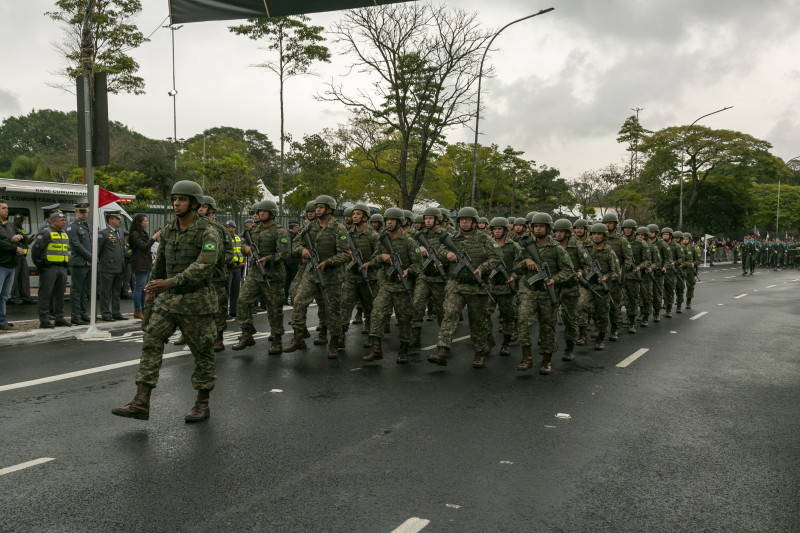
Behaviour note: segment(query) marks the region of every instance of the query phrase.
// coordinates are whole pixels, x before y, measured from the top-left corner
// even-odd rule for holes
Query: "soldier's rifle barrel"
[[[453,240],[451,235],[445,232],[440,238],[440,242],[450,250],[457,255],[459,265],[457,271],[457,272],[462,268],[467,268],[481,289],[485,291],[493,303],[498,304],[487,285],[470,262],[469,256],[466,251],[458,248]]]
[[[554,290],[553,285],[550,284],[551,276],[549,265],[542,260],[535,242],[533,239],[529,239],[524,246],[526,250],[530,253],[534,261],[538,266],[540,274],[544,274],[542,278],[541,278],[547,291],[553,307],[556,308],[559,306],[559,302]],[[531,285],[537,281],[536,276],[535,276],[527,280]],[[530,282],[533,278],[534,282]]]
[[[389,276],[394,271],[402,284],[405,291],[413,303],[413,292],[408,281],[404,275],[404,271],[401,259],[394,249],[389,235],[387,231],[383,231],[380,236],[382,243],[389,253],[391,260],[391,265],[386,271]]]
[[[264,266],[261,262],[261,258],[260,253],[258,247],[253,240],[249,230],[246,230],[243,234],[246,244],[250,247],[252,256],[263,278],[266,282],[268,287],[271,289],[270,279],[271,279]]]

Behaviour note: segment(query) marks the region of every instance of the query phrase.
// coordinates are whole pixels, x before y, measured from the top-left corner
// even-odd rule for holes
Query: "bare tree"
[[[429,157],[437,145],[443,141],[443,133],[450,128],[469,123],[476,112],[476,87],[479,71],[479,55],[489,36],[479,25],[476,14],[418,3],[412,3],[348,11],[334,30],[338,43],[355,59],[350,68],[373,76],[371,88],[347,93],[342,84],[331,82],[321,99],[341,103],[359,114],[378,123],[384,135],[396,139],[398,156],[389,165],[381,158],[373,158],[374,170],[390,177],[399,187],[403,208],[411,209],[425,179]]]

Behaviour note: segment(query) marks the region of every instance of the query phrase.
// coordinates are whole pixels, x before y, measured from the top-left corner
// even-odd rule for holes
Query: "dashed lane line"
[[[641,348],[625,359],[616,365],[617,367],[624,368],[631,364],[637,359],[649,351],[649,348]]]
[[[743,297],[747,296],[747,293],[745,293],[734,297],[735,299],[739,299]]]
[[[766,287],[765,288],[767,289],[772,288],[778,286],[774,284]]]
[[[0,476],[6,475],[11,473],[35,466],[48,462],[55,460],[55,458],[44,457],[34,460],[30,461],[13,466],[0,469]]]
[[[407,520],[402,524],[392,531],[392,533],[416,533],[420,531],[427,526],[430,522],[429,520],[416,517],[412,517]]]
[[[471,337],[469,335],[461,337],[455,338],[452,341],[453,343],[468,339]],[[436,344],[422,348],[419,350],[424,351],[431,350],[436,348],[439,346]]]
[[[704,311],[697,314],[690,318],[690,320],[695,320],[707,314],[709,312],[705,311]]]

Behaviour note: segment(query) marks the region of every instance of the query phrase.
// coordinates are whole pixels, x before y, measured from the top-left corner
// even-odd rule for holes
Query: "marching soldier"
[[[443,244],[439,251],[439,256],[444,257],[450,262],[445,300],[443,305],[444,313],[437,342],[438,352],[427,359],[431,362],[440,365],[446,365],[454,331],[458,325],[464,306],[468,309],[470,332],[474,353],[473,368],[483,368],[488,350],[487,342],[490,323],[487,311],[489,297],[483,279],[500,264],[502,257],[499,246],[491,237],[477,231],[479,215],[473,207],[463,207],[458,211],[457,220],[459,231],[457,235],[451,239],[460,252],[465,252],[470,259],[470,264],[474,271],[465,265],[463,261],[459,264],[460,256]]]
[[[513,220],[513,224],[512,231],[510,237],[512,241],[519,243],[523,239],[528,237],[527,224],[526,219],[522,217],[517,217]]]
[[[665,318],[672,318],[672,307],[675,301],[676,275],[673,267],[676,263],[675,251],[671,245],[673,238],[673,230],[669,227],[665,227],[661,229],[661,238],[666,246],[661,258],[668,257],[667,264],[665,269],[664,282],[664,305],[666,309]]]
[[[32,259],[40,272],[39,280],[38,311],[40,323],[40,328],[67,327],[72,325],[64,319],[64,298],[66,289],[67,269],[69,262],[69,240],[67,234],[63,231],[66,225],[66,219],[64,213],[60,211],[56,211],[50,214],[50,222],[37,235],[31,248]],[[50,322],[51,301],[55,323]]]
[[[450,212],[445,208],[439,208],[441,217],[441,221],[440,223],[444,230],[452,235],[456,235],[459,231],[451,224],[450,217]]]
[[[641,283],[643,282],[642,271],[649,267],[649,262],[644,256],[644,247],[641,241],[637,239],[635,234],[637,227],[636,221],[632,219],[627,219],[622,222],[622,227],[624,240],[628,243],[632,256],[632,262],[633,270],[630,272],[625,281],[626,303],[626,308],[628,320],[628,333],[632,334],[636,332],[635,327],[637,313],[640,307],[643,311],[641,288]]]
[[[361,359],[370,362],[382,358],[382,347],[383,319],[394,310],[400,335],[400,346],[397,359],[397,364],[406,364],[409,345],[411,338],[411,324],[414,308],[408,283],[403,283],[403,279],[407,280],[411,272],[420,273],[422,261],[420,247],[401,227],[404,215],[400,208],[388,208],[383,216],[386,230],[381,239],[388,237],[391,247],[381,240],[370,258],[369,265],[384,265],[378,285],[378,293],[374,299],[370,322],[370,339],[372,347],[371,351]],[[398,258],[400,264],[395,263]]]
[[[219,250],[224,244],[208,219],[198,215],[197,211],[204,202],[201,186],[191,181],[183,180],[175,183],[171,193],[172,203],[176,218],[165,226],[159,239],[159,245],[150,280],[146,286],[146,309],[142,327],[144,331],[142,354],[136,378],[137,391],[133,400],[124,407],[111,409],[113,415],[144,420],[149,418],[151,390],[157,386],[165,343],[178,327],[182,329],[195,360],[192,384],[197,393],[195,405],[185,417],[185,422],[192,423],[208,419],[210,415],[209,398],[216,382],[214,354],[213,348],[216,330],[214,315],[217,310],[217,297],[211,285]]]
[[[675,282],[676,310],[678,314],[682,313],[681,307],[684,301],[685,283],[684,276],[680,276],[683,272],[683,266],[686,261],[686,249],[680,244],[682,237],[682,232],[678,231],[673,233],[673,237],[669,244],[672,252],[675,264],[678,269],[679,274],[676,274]]]
[[[383,230],[383,225],[384,221],[383,219],[383,215],[379,213],[372,214],[369,220],[369,223],[373,230],[379,233]]]
[[[499,317],[503,335],[503,339],[499,353],[502,356],[510,356],[510,345],[513,334],[517,329],[517,309],[515,293],[512,289],[515,280],[507,281],[513,274],[515,265],[522,257],[522,248],[518,243],[509,238],[510,226],[508,219],[501,217],[494,217],[489,224],[490,234],[498,245],[503,257],[501,264],[490,273],[488,284],[499,308]],[[495,345],[490,325],[488,344],[490,348]],[[505,276],[497,269],[502,266],[506,274]]]
[[[72,325],[84,325],[90,323],[89,310],[89,302],[91,286],[92,243],[92,231],[87,222],[89,205],[88,201],[82,201],[74,205],[76,219],[65,229],[69,239],[70,256],[69,267],[71,280],[70,287],[70,299],[71,319]]]
[[[619,279],[612,280],[611,287],[613,300],[610,311],[610,324],[609,341],[617,341],[618,337],[618,328],[622,321],[622,315],[621,311],[622,301],[622,292],[625,276],[632,272],[634,268],[632,253],[629,243],[617,232],[617,228],[619,221],[617,214],[612,212],[607,212],[602,219],[609,232],[605,240],[605,245],[613,250],[620,263],[621,275]]]
[[[649,241],[649,236],[650,232],[648,227],[641,226],[636,229],[636,237],[641,242],[643,249],[643,257],[647,265],[642,276],[641,293],[642,300],[641,313],[641,327],[648,327],[649,323],[649,317],[653,308],[654,297],[653,292],[659,290],[658,286],[654,283],[653,279],[656,278],[655,270],[660,270],[662,262],[661,258],[657,245]]]
[[[489,221],[487,217],[483,216],[479,218],[478,227],[478,231],[482,232],[483,233],[491,235],[491,231],[489,225]]]
[[[198,211],[198,214],[207,218],[218,235],[222,245],[218,251],[218,259],[212,280],[212,286],[218,299],[218,309],[214,316],[217,329],[214,346],[214,352],[224,351],[223,333],[227,327],[228,302],[227,285],[227,265],[233,257],[233,245],[228,232],[223,225],[214,219],[214,215],[217,210],[217,206],[214,198],[210,196],[204,196],[203,204]]]
[[[699,257],[695,248],[692,244],[692,234],[685,232],[682,235],[681,244],[684,249],[685,257],[682,267],[686,278],[686,302],[685,309],[691,310],[691,302],[694,296],[694,288],[696,283],[695,274],[695,269],[699,261]]]
[[[660,322],[660,314],[662,307],[662,302],[666,307],[666,282],[667,272],[671,269],[672,255],[668,245],[663,239],[657,224],[648,224],[649,233],[649,242],[656,247],[660,260],[660,265],[654,265],[653,270],[655,281],[653,289],[653,303],[652,310],[654,323]]]
[[[98,263],[99,285],[99,301],[101,314],[104,321],[125,320],[120,309],[120,298],[123,281],[124,263],[128,250],[120,229],[121,221],[121,213],[117,211],[110,211],[105,213],[107,227],[100,231],[98,235]]]
[[[421,247],[423,258],[423,268],[415,286],[414,301],[414,311],[412,319],[412,335],[411,348],[417,348],[421,346],[420,336],[426,307],[431,303],[438,320],[440,325],[444,314],[443,305],[445,298],[445,288],[447,281],[446,275],[442,276],[438,270],[432,258],[439,246],[441,236],[448,232],[440,225],[441,219],[441,211],[434,207],[428,207],[423,212],[424,229],[421,233],[426,241],[432,249]],[[443,270],[447,264],[442,264]]]
[[[587,303],[589,307],[587,312],[594,315],[597,332],[595,350],[605,350],[604,339],[609,326],[609,316],[611,301],[610,293],[603,288],[603,284],[609,286],[611,280],[620,276],[621,268],[613,249],[606,244],[605,240],[609,233],[607,225],[603,223],[595,223],[590,228],[590,234],[592,241],[590,256],[592,260],[596,262],[601,273],[590,281],[597,284],[597,290],[588,292],[588,298]],[[585,339],[585,330],[580,333]]]
[[[363,260],[368,281],[364,280],[362,273],[353,260],[348,267],[343,288],[342,299],[341,329],[343,336],[348,330],[353,308],[360,304],[365,318],[364,330],[369,331],[374,295],[377,294],[378,264],[373,265],[370,259],[379,246],[379,237],[377,232],[367,223],[370,211],[367,205],[359,203],[354,205],[352,209],[353,228],[349,232],[351,242],[360,253]],[[369,343],[364,347],[370,347]]]
[[[584,273],[591,269],[591,263],[588,255],[579,241],[571,235],[573,227],[568,219],[557,219],[553,225],[555,239],[567,252],[574,269],[572,278],[558,285],[558,298],[561,305],[561,312],[565,327],[564,336],[566,346],[561,360],[568,361],[574,360],[573,349],[579,333],[578,322],[578,308],[581,295],[577,279],[583,277]]]

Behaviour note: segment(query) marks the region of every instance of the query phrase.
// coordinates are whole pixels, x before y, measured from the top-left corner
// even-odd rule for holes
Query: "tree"
[[[752,190],[751,213],[744,227],[752,230],[753,226],[757,226],[763,234],[770,230],[772,235],[782,238],[785,232],[794,233],[800,233],[800,186],[787,186],[782,184],[780,190],[780,216],[778,234],[774,233],[777,216],[778,186],[774,184],[755,184]]]
[[[299,208],[304,206],[309,201],[322,194],[330,195],[341,201],[341,191],[338,187],[338,181],[343,168],[339,153],[340,147],[326,140],[322,135],[315,134],[304,137],[303,142],[296,142],[292,144],[291,164],[298,170],[297,187],[291,195],[291,205]]]
[[[127,53],[148,41],[138,29],[133,20],[142,8],[140,0],[95,0],[90,25],[92,35],[91,62],[93,72],[106,72],[108,77],[108,91],[115,94],[120,92],[138,94],[143,94],[145,85],[143,78],[136,75],[140,65]],[[82,29],[86,0],[56,0],[56,9],[44,14],[62,25],[65,35],[63,40],[54,44],[55,48],[64,56],[66,64],[58,73],[69,81],[50,84],[52,86],[72,93],[75,85],[74,79],[84,75],[84,68],[81,63],[82,47]]]
[[[28,115],[6,118],[0,126],[0,171],[9,170],[17,156],[37,157],[48,170],[47,175],[54,181],[65,182],[72,168],[77,165],[77,112],[68,113],[52,110],[33,110]]]
[[[411,3],[348,11],[334,30],[337,40],[354,59],[351,68],[368,74],[375,78],[370,91],[346,92],[342,84],[331,82],[321,99],[341,103],[354,111],[360,120],[373,120],[380,124],[385,135],[396,134],[398,154],[397,160],[371,159],[374,170],[391,178],[399,188],[403,207],[411,209],[428,173],[427,168],[434,149],[443,142],[444,132],[450,128],[468,123],[474,116],[479,56],[489,35],[478,26],[477,15],[422,3]]]
[[[250,147],[242,138],[226,133],[206,137],[205,162],[203,158],[203,135],[195,136],[184,144],[184,151],[180,160],[181,169],[188,174],[188,178],[204,185],[204,191],[222,205],[233,206],[244,202],[250,203],[258,198],[258,178],[255,172],[256,165],[249,153]]]
[[[244,35],[256,41],[266,41],[268,50],[277,52],[277,60],[266,62],[255,66],[269,70],[277,75],[279,80],[280,122],[280,162],[278,178],[279,207],[282,212],[283,198],[284,154],[285,143],[287,139],[285,132],[284,91],[285,82],[291,78],[308,73],[312,63],[316,61],[330,62],[330,53],[328,48],[321,44],[324,40],[321,34],[324,28],[320,26],[310,26],[306,24],[310,19],[303,15],[291,17],[279,17],[263,19],[248,19],[247,24],[229,27],[230,31],[238,35]]]
[[[647,134],[653,133],[651,131],[644,129],[639,121],[637,111],[637,115],[632,115],[626,119],[618,133],[617,142],[624,143],[628,145],[626,149],[629,153],[629,173],[630,179],[635,179],[639,173],[639,154],[638,147],[643,137]]]

